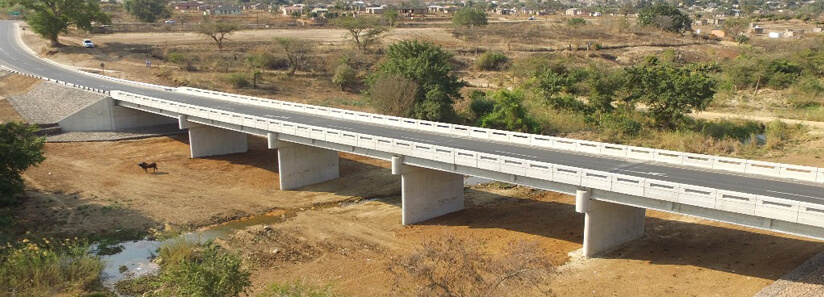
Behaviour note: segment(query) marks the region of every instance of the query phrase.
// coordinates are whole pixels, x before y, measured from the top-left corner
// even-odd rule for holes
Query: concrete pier
[[[393,156],[392,163],[392,174],[401,175],[402,191],[402,225],[414,224],[464,209],[464,175],[457,174],[412,166],[402,165],[402,158]]]
[[[337,151],[320,148],[298,144],[277,141],[275,146],[270,136],[270,149],[278,149],[278,168],[280,180],[280,189],[284,190],[288,190],[297,188],[338,178],[340,176],[339,169],[339,157]]]
[[[236,153],[244,153],[248,151],[247,134],[230,130],[181,121],[181,128],[188,128],[191,157],[195,158]]]
[[[583,252],[585,257],[591,257],[600,252],[641,237],[644,233],[645,209],[612,203],[593,200],[589,200],[586,208]]]

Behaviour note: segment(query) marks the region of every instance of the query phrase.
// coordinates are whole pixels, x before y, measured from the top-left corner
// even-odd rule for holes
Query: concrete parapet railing
[[[799,180],[811,182],[824,183],[824,168],[776,163],[682,152],[589,141],[515,132],[435,122],[375,114],[282,101],[185,87],[181,87],[176,90],[179,92],[238,103],[315,114],[415,130],[442,133],[462,137],[466,137],[567,151],[657,162],[687,166]]]
[[[14,74],[26,76],[43,80],[60,85],[64,85],[70,87],[84,90],[92,92],[104,94],[108,94],[110,92],[103,90],[74,84],[53,79],[46,77],[39,76],[21,72],[1,66],[0,65],[0,69]]]
[[[146,83],[117,78],[99,74],[86,72],[82,72],[87,75],[99,78],[127,84],[135,85],[144,87],[164,90],[169,91],[175,91],[176,87],[172,87],[160,85]]]
[[[779,198],[717,189],[586,169],[454,148],[382,137],[366,134],[301,124],[261,117],[247,115],[122,92],[113,91],[111,96],[115,99],[180,114],[278,133],[305,137],[323,141],[464,166],[489,170],[513,175],[515,179],[519,176],[614,192],[683,204],[815,226],[824,228],[824,205],[796,201]],[[530,134],[527,139],[541,141],[541,145],[548,147],[570,147],[583,145],[584,150],[604,149],[602,144],[561,139],[555,145],[554,138]],[[666,155],[667,151],[646,150],[647,156],[653,160],[663,151],[662,158],[677,158]],[[406,119],[399,119],[397,125],[402,125]],[[344,110],[345,115],[356,112]],[[631,150],[625,147],[620,149]]]

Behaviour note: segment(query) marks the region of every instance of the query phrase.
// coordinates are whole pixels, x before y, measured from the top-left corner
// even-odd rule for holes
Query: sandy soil
[[[235,218],[285,209],[295,214],[267,230],[262,226],[255,226],[239,232],[224,242],[228,247],[242,251],[252,265],[257,267],[253,276],[256,291],[272,282],[300,280],[315,284],[332,284],[340,292],[353,296],[388,295],[395,287],[394,277],[387,271],[391,258],[407,253],[421,242],[449,233],[462,237],[479,239],[487,245],[501,246],[514,240],[537,242],[560,271],[548,285],[559,296],[750,296],[822,249],[817,242],[659,212],[649,212],[646,236],[597,259],[570,259],[570,253],[581,248],[584,217],[574,212],[573,197],[518,187],[510,189],[479,186],[467,190],[467,209],[414,226],[400,226],[399,178],[390,174],[386,162],[342,154],[342,178],[296,191],[278,191],[275,152],[266,150],[263,140],[251,139],[251,152],[213,158],[189,159],[185,136],[115,142],[48,144],[46,148],[47,161],[25,173],[31,199],[15,211],[19,232],[30,231],[50,234],[111,233],[120,230],[144,230],[166,224],[194,227],[218,223]],[[158,174],[144,173],[134,164],[144,161],[157,161],[161,169]],[[336,202],[357,200],[357,197],[380,199],[338,207]],[[512,288],[513,292],[533,292],[526,288]]]

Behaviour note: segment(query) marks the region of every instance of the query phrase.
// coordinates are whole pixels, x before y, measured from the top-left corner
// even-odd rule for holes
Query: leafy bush
[[[630,117],[624,113],[607,113],[602,115],[598,127],[601,132],[616,137],[636,136],[640,133],[643,127],[641,123]]]
[[[587,24],[587,22],[585,19],[581,18],[572,18],[567,21],[567,23],[569,26],[576,27],[582,26]]]
[[[645,26],[650,26],[658,28],[665,31],[680,33],[691,29],[691,25],[692,21],[690,17],[676,7],[664,1],[659,1],[655,3],[644,7],[639,11],[637,20],[638,24]]]
[[[63,240],[55,239],[42,239],[42,241],[34,242],[25,239],[17,244],[8,244],[4,247],[0,247],[0,285],[0,295],[14,292],[19,296],[48,296],[88,289],[99,282],[99,278],[104,265],[97,256],[91,254],[87,242],[68,239]]]
[[[231,74],[228,78],[228,81],[236,88],[245,88],[250,86],[251,84],[249,80],[244,74],[238,73],[233,73],[235,74]]]
[[[477,58],[475,62],[475,66],[479,69],[484,70],[502,70],[507,63],[509,59],[502,53],[498,52],[485,52]]]
[[[510,91],[503,89],[492,94],[493,104],[492,111],[481,116],[479,119],[478,125],[485,128],[499,129],[520,132],[534,133],[540,130],[540,126],[529,115],[523,105],[524,96],[522,92],[518,91]]]
[[[381,79],[393,76],[398,76],[412,81],[419,87],[415,95],[414,106],[409,113],[416,118],[435,121],[450,121],[456,118],[453,106],[454,98],[460,98],[460,89],[466,84],[452,73],[451,63],[452,54],[444,50],[439,46],[429,42],[403,41],[390,45],[382,63],[377,66],[377,70],[366,79],[370,88],[366,95],[373,98],[376,91],[381,89],[374,87]],[[371,99],[376,103],[384,102],[384,98],[377,100]],[[380,104],[375,106],[380,108]]]
[[[457,10],[453,15],[452,20],[453,25],[458,26],[472,27],[479,26],[483,26],[488,23],[487,16],[486,12],[480,9],[470,8],[472,7],[468,7]]]
[[[45,160],[43,153],[43,149],[45,142],[45,138],[36,136],[37,126],[14,122],[9,122],[0,124],[0,206],[13,204],[17,202],[17,197],[24,193],[25,187],[21,175],[25,170],[32,166],[35,166]]]
[[[335,68],[334,74],[332,80],[334,84],[339,86],[342,90],[346,87],[350,86],[356,82],[356,74],[354,69],[348,64],[342,63]]]
[[[171,284],[172,295],[185,296],[223,297],[238,296],[246,291],[251,284],[250,278],[251,272],[243,266],[240,256],[221,249],[216,244],[206,244],[193,255],[190,259],[177,264],[165,267],[160,278],[164,283]]]

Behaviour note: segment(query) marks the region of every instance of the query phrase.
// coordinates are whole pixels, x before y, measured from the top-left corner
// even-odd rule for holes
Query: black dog
[[[157,169],[157,164],[154,162],[150,163],[142,162],[137,165],[142,168],[143,168],[145,172],[148,172],[149,167],[150,168],[154,170],[154,172],[157,172],[158,168]]]

